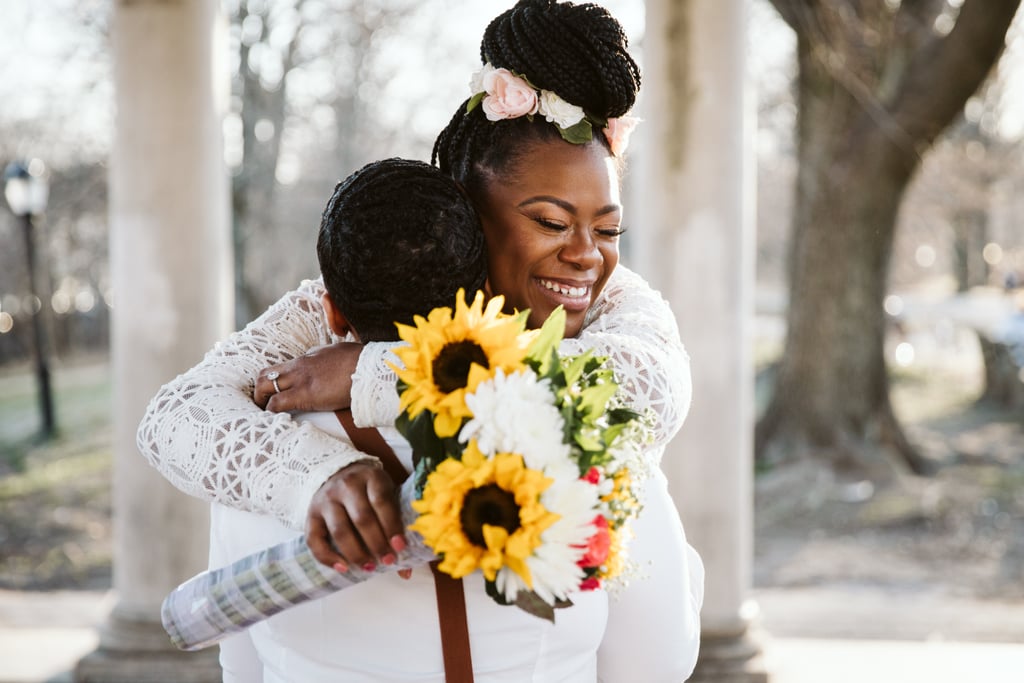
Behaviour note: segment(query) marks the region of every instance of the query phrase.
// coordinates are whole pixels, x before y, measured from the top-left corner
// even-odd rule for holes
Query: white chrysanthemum
[[[582,108],[567,102],[552,91],[542,90],[539,99],[539,113],[545,116],[546,121],[556,123],[560,128],[565,129],[569,128],[583,120],[585,113]]]
[[[540,497],[545,508],[560,515],[559,519],[541,534],[542,543],[526,561],[532,580],[532,589],[541,599],[550,604],[578,590],[585,571],[577,564],[583,555],[589,538],[594,532],[593,520],[599,505],[596,487],[582,480],[574,478],[556,480]],[[503,568],[496,575],[496,587],[509,601],[514,601],[519,591],[529,590],[524,581],[513,571]]]
[[[543,471],[549,476],[559,478],[567,476],[565,467],[576,467],[569,459],[570,449],[563,441],[564,422],[554,403],[554,398],[548,380],[539,380],[533,371],[529,370],[506,375],[500,368],[492,379],[480,383],[474,393],[466,395],[466,404],[474,416],[462,428],[458,439],[464,444],[475,438],[480,451],[487,455],[503,452],[522,454],[527,468]]]

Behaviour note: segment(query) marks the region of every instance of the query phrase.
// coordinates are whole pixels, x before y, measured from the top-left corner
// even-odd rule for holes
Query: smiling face
[[[580,145],[568,144],[560,140],[532,141],[506,173],[492,175],[476,202],[487,242],[490,287],[495,294],[505,295],[507,309],[530,310],[529,327],[539,327],[559,304],[567,313],[565,337],[578,335],[586,313],[604,287],[618,261],[618,246],[622,211],[616,163],[604,146],[594,143]]]

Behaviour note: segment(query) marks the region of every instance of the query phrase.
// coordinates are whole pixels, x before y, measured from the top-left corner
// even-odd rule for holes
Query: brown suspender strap
[[[434,576],[446,683],[474,683],[463,582],[440,571],[436,561],[429,564]],[[391,448],[375,428],[356,428],[350,410],[339,410],[334,413],[354,445],[359,451],[378,457],[381,461],[384,469],[397,485],[401,484],[409,475]]]
[[[455,579],[439,570],[437,561],[429,563],[434,576],[444,662],[446,683],[473,683],[473,672],[463,583],[462,579]]]

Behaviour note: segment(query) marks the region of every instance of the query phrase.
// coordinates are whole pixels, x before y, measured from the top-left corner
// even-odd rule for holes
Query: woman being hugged
[[[531,309],[529,324],[536,327],[560,304],[567,312],[566,338],[560,350],[568,355],[591,349],[610,358],[625,399],[635,410],[654,412],[655,441],[647,452],[650,473],[643,513],[634,525],[640,574],[619,598],[610,598],[608,624],[598,657],[601,680],[679,681],[688,676],[696,656],[702,576],[699,560],[687,545],[657,463],[685,417],[690,401],[689,363],[668,304],[638,276],[617,264],[622,215],[619,192],[622,144],[641,79],[621,27],[602,7],[549,0],[524,0],[490,22],[481,44],[482,66],[470,95],[435,142],[434,161],[464,187],[480,215],[489,251],[489,287],[513,309]],[[311,548],[329,565],[339,558],[328,541],[359,535],[365,546],[343,558],[347,563],[373,563],[391,552],[403,530],[381,527],[373,508],[392,503],[368,500],[366,480],[384,476],[374,461],[308,424],[297,425],[285,411],[351,409],[358,425],[392,425],[399,411],[389,344],[348,344],[332,335],[321,313],[322,282],[308,281],[276,303],[258,319],[214,348],[199,365],[166,385],[152,401],[139,430],[139,448],[156,468],[179,489],[203,499],[274,515],[295,529],[305,528]],[[661,606],[655,615],[636,606]]]

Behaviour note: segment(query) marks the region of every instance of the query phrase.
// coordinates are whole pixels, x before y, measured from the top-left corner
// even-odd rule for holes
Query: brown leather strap
[[[463,582],[440,571],[436,561],[429,564],[434,576],[446,683],[474,683]],[[350,410],[339,410],[334,413],[354,445],[358,450],[379,458],[385,470],[397,486],[410,476],[391,448],[376,429],[356,427]]]
[[[455,579],[439,570],[437,561],[430,564],[434,576],[440,626],[446,683],[473,683],[473,672],[463,583],[462,579]]]
[[[392,479],[396,486],[405,481],[409,474],[399,460],[394,452],[377,430],[373,428],[361,428],[356,426],[350,410],[346,409],[335,411],[336,416],[357,450],[374,456],[381,460],[384,469]]]

